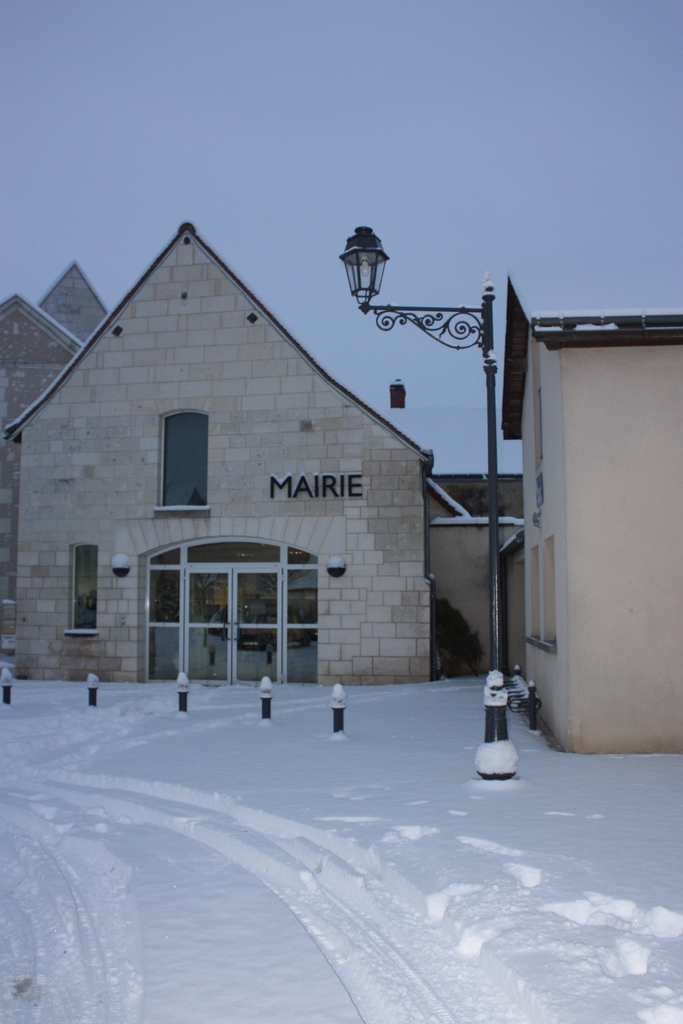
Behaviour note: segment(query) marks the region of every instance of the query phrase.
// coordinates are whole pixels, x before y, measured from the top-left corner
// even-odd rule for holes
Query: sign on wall
[[[296,498],[300,495],[312,498],[324,498],[328,497],[343,498],[363,498],[362,487],[362,473],[335,474],[331,473],[314,474],[310,476],[305,473],[300,474],[295,482],[293,474],[289,473],[281,477],[270,475],[270,498],[279,497]]]

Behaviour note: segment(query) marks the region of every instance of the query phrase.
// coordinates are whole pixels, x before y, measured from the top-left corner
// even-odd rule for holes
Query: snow
[[[473,757],[484,727],[481,680],[459,679],[437,683],[352,689],[346,712],[346,742],[330,744],[329,689],[274,685],[272,727],[261,730],[258,688],[190,686],[187,715],[177,712],[176,685],[99,683],[98,708],[87,708],[87,684],[14,681],[12,705],[0,705],[0,1020],[46,1024],[185,1024],[272,1021],[282,1024],[587,1024],[683,1024],[683,886],[678,858],[683,832],[679,756],[583,756],[560,753],[526,728],[523,716],[508,714],[511,738],[520,750],[519,778],[500,783],[476,780]]]
[[[453,517],[436,517],[430,520],[430,525],[449,526],[471,526],[475,525],[488,526],[488,517],[476,517],[472,516],[466,517],[455,516]],[[500,525],[504,525],[523,526],[525,520],[513,517],[504,517],[500,516],[498,521]]]
[[[467,519],[471,518],[470,513],[460,504],[456,501],[438,484],[432,479],[428,477],[427,482],[430,489],[436,493],[444,504],[452,510],[454,515],[462,516]]]
[[[481,744],[477,749],[475,756],[475,768],[482,777],[495,776],[503,777],[507,775],[513,775],[516,771],[519,759],[517,749],[513,743],[509,740],[498,740]]]
[[[345,709],[346,705],[346,692],[341,684],[337,683],[332,688],[332,697],[330,706],[333,708]]]

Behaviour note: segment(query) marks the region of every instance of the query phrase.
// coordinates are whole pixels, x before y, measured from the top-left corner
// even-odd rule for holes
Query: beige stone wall
[[[649,348],[567,350],[562,353],[567,494],[568,610],[571,647],[569,674],[571,688],[569,746],[577,751],[683,751],[683,630],[683,545],[681,541],[681,508],[683,504],[683,401],[683,349],[679,346]]]
[[[489,583],[488,524],[461,520],[457,522],[430,525],[430,536],[432,571],[436,578],[436,598],[447,598],[451,605],[460,611],[474,631],[478,632],[484,652],[482,671],[487,672],[490,664]],[[523,632],[519,629],[520,615],[513,612],[508,618],[510,633],[510,656],[512,665],[523,647]],[[508,610],[517,609],[524,600],[523,580],[511,577],[508,581]],[[519,529],[519,525],[500,523],[499,528],[500,545]]]
[[[567,580],[565,450],[564,396],[562,389],[561,352],[548,352],[544,345],[531,340],[523,410],[523,457],[525,532],[526,611],[527,633],[546,643],[550,642],[545,615],[546,605],[544,562],[548,540],[553,539],[555,559],[555,649],[543,649],[527,644],[527,678],[535,680],[543,705],[542,715],[561,744],[569,750],[570,691],[569,683],[570,634],[567,613]],[[539,474],[543,475],[544,504],[537,506],[536,481]],[[538,600],[538,622],[533,624],[532,605],[534,591]],[[540,526],[534,525],[532,516],[535,511],[540,511]]]
[[[114,681],[145,678],[144,574],[149,552],[185,540],[234,537],[283,540],[319,555],[319,675],[321,683],[376,683],[427,679],[429,671],[429,593],[425,578],[420,456],[322,378],[261,313],[253,326],[246,319],[253,306],[229,277],[194,241],[187,246],[180,241],[119,316],[120,337],[109,329],[35,421],[24,430],[17,622],[17,672],[32,678],[83,678],[88,670]],[[209,516],[161,517],[153,511],[160,501],[161,423],[166,413],[194,409],[209,414]],[[99,545],[98,638],[84,640],[63,636],[70,624],[72,546],[83,543]],[[362,472],[363,498],[270,499],[270,475]],[[128,553],[134,565],[123,580],[111,575],[110,560],[115,552]],[[349,566],[343,578],[329,578],[323,566],[331,554],[344,555]]]
[[[554,539],[557,652],[528,647],[529,675],[538,683],[545,718],[564,748],[581,753],[683,751],[683,636],[681,629],[683,554],[680,538],[680,510],[683,499],[683,461],[680,454],[683,437],[683,350],[678,346],[548,350],[539,345],[542,392],[543,459],[535,462],[532,374],[528,374],[523,416],[527,585],[527,629],[531,621],[531,550],[538,544],[541,636],[544,628],[547,540]],[[530,522],[535,505],[535,475],[543,469],[545,498],[539,530]]]
[[[0,320],[0,419],[3,429],[40,395],[75,352],[75,344],[68,348],[40,326],[25,311],[20,300],[8,303]],[[21,450],[21,445],[0,437],[0,600],[7,599],[14,600],[16,593],[16,570]]]

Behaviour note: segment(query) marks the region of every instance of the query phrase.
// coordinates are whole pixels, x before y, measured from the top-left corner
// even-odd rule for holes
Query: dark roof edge
[[[527,368],[527,348],[529,332],[529,322],[509,276],[508,278],[507,292],[505,346],[502,410],[502,427],[504,439],[522,439],[522,406]]]
[[[348,399],[413,451],[424,461],[428,461],[431,452],[421,447],[337,381],[322,367],[308,353],[239,279],[224,262],[200,237],[192,224],[188,222],[182,224],[175,235],[114,309],[100,324],[86,341],[80,350],[53,381],[43,394],[4,430],[5,439],[10,440],[22,431],[54,396],[102,336],[123,312],[137,293],[184,235],[191,235],[196,242],[283,337],[300,354],[316,373],[336,391]]]
[[[532,321],[532,333],[535,340],[544,344],[549,351],[555,351],[566,348],[609,348],[665,346],[683,345],[683,326],[649,326],[634,328],[591,325],[577,329],[573,327],[568,328],[535,326]]]

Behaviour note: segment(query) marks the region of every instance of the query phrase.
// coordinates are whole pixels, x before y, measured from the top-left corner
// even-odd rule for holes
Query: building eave
[[[502,427],[504,439],[509,440],[513,439],[518,440],[522,438],[522,408],[527,368],[527,351],[529,332],[529,322],[509,277],[507,287],[506,325],[502,411]]]
[[[610,348],[671,346],[683,344],[683,327],[649,327],[634,329],[617,327],[613,329],[597,326],[593,329],[586,327],[580,329],[572,328],[532,327],[532,336],[537,342],[542,342],[550,352],[568,348]]]

